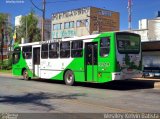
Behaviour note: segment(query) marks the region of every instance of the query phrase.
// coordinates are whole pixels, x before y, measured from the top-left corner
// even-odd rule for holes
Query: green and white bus
[[[64,80],[67,85],[72,85],[76,82],[86,82],[103,83],[115,80],[128,79],[142,76],[141,67],[142,69],[141,46],[141,42],[140,37],[138,34],[127,32],[104,32],[104,33],[93,35],[78,37],[62,39],[63,40],[54,40],[39,42],[21,44],[14,47],[13,58],[13,74],[18,76],[22,75],[24,79],[29,79],[35,77],[46,79],[57,80]]]

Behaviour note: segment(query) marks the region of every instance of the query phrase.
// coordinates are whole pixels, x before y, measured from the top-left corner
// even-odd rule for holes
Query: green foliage
[[[5,32],[7,32],[7,33],[9,37],[8,36],[9,40],[8,38],[9,41],[11,39],[13,34],[12,33],[13,28],[11,24],[11,23],[8,22],[8,15],[6,14],[0,13],[0,35],[1,33],[1,29],[2,27],[5,28]]]
[[[12,58],[11,58],[4,60],[2,65],[2,61],[0,61],[1,70],[2,69],[8,70],[12,69]]]
[[[2,27],[4,23],[7,19],[7,15],[5,14],[0,13],[0,28],[2,28]],[[0,31],[1,34],[1,29]]]
[[[40,33],[40,29],[36,26],[38,26],[38,19],[35,14],[34,11],[31,11],[27,16],[23,16],[21,20],[21,24],[17,29],[16,27],[17,37],[17,42],[20,43],[22,37],[23,38],[28,39],[28,42],[31,42],[40,41],[41,37]],[[26,33],[27,30],[27,35]]]

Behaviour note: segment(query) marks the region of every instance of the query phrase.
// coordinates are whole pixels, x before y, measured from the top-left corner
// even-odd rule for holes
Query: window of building
[[[88,19],[85,19],[81,20],[77,20],[76,25],[78,27],[85,27],[89,26],[89,23]]]
[[[101,38],[100,43],[100,56],[103,57],[107,57],[110,51],[110,38],[108,37],[104,38]]]
[[[83,41],[73,41],[72,44],[71,57],[82,57],[83,55]]]
[[[77,20],[76,25],[78,27],[82,26],[81,25],[81,20]]]
[[[49,58],[58,58],[59,54],[59,43],[57,42],[58,43],[53,43],[49,44]]]
[[[89,26],[89,22],[88,19],[85,19],[84,21],[84,25],[87,26]]]
[[[64,25],[64,29],[70,28],[69,24],[71,24],[69,22],[65,22]]]
[[[70,41],[65,41],[67,42],[61,42],[60,47],[60,57],[63,58],[69,58],[70,56]]]
[[[47,59],[48,57],[48,44],[42,44],[41,53],[41,58],[43,59]]]
[[[71,21],[70,24],[70,28],[74,28],[74,21]]]
[[[26,59],[31,59],[32,57],[32,46],[24,46],[23,48],[22,46],[23,58]]]
[[[58,23],[60,24],[53,24],[53,30],[58,30],[62,29],[62,23]]]

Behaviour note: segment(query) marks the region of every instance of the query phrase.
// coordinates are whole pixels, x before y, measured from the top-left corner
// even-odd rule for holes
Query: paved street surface
[[[79,83],[74,86],[67,86],[62,83],[64,82],[59,82],[44,80],[36,80],[26,81],[16,77],[12,78],[0,76],[0,112],[5,112],[26,113],[52,112],[65,113],[95,113],[124,112],[156,112],[160,113],[160,89],[153,89],[152,85],[144,84],[144,82],[131,80],[125,81],[120,81],[104,84],[91,84]]]

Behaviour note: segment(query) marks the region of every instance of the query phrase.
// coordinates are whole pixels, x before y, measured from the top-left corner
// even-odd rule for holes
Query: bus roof
[[[21,44],[18,46],[25,46],[34,45],[38,45],[48,43],[57,42],[62,41],[66,41],[81,40],[86,40],[95,38],[102,34],[111,33],[121,33],[119,32],[124,33],[129,33],[136,34],[128,31],[112,31],[110,32],[103,32],[99,34],[96,34],[84,36],[78,37],[78,36],[70,38],[57,39],[44,41],[37,42],[27,43]]]

